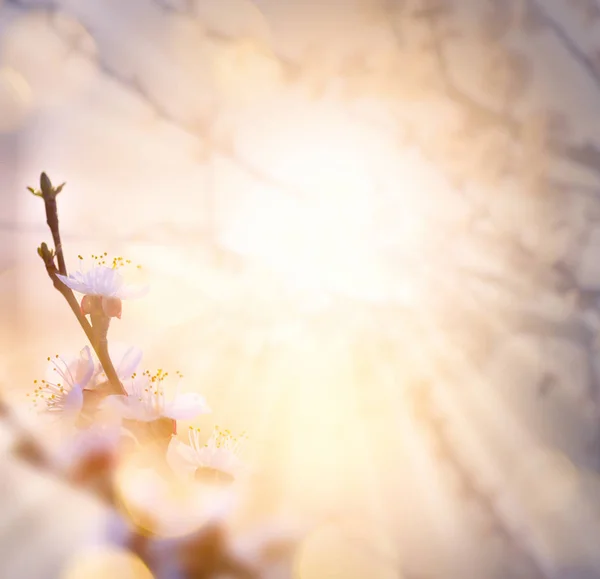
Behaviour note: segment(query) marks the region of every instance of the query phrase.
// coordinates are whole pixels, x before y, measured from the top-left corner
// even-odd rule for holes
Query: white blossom
[[[194,475],[199,479],[205,478],[208,480],[212,477],[215,481],[232,480],[238,477],[245,469],[245,465],[240,456],[240,446],[245,435],[234,437],[229,430],[221,430],[216,426],[206,444],[201,442],[200,430],[190,427],[188,435],[190,444],[185,444],[175,438],[171,440],[167,455],[167,460],[173,469],[190,475]]]
[[[119,270],[130,262],[121,258],[115,258],[110,266],[106,266],[105,255],[99,256],[92,255],[94,262],[90,268],[85,271],[81,268],[77,271],[66,276],[60,274],[56,276],[68,287],[80,293],[91,296],[101,296],[107,298],[130,299],[141,297],[147,293],[149,287],[145,285],[127,285]],[[79,255],[80,260],[84,259]]]
[[[78,356],[63,357],[63,356],[48,357],[48,366],[45,379],[39,380],[34,380],[36,387],[33,393],[34,408],[43,412],[67,414],[75,418],[81,410],[83,403],[83,390],[91,380],[94,370],[94,363],[90,349],[88,345],[80,351]]]
[[[163,383],[169,374],[159,369],[155,375],[147,371],[140,375],[134,373],[131,379],[123,382],[127,395],[116,395],[108,397],[106,404],[121,415],[122,419],[146,422],[152,421],[162,418],[170,418],[174,420],[190,420],[201,414],[210,413],[211,411],[203,396],[197,393],[177,393],[182,375],[177,371],[178,383],[172,391],[167,392]]]
[[[76,272],[67,276],[57,274],[57,277],[66,285],[73,290],[86,295],[109,297],[113,297],[121,299],[132,299],[138,297],[142,297],[147,291],[147,286],[140,286],[126,285],[124,279],[120,273],[115,269],[104,266],[96,266],[86,272]]]

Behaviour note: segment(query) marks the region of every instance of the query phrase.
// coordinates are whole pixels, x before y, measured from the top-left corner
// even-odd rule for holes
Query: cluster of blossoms
[[[41,380],[34,380],[33,403],[35,409],[55,421],[60,421],[62,427],[79,436],[80,443],[86,437],[92,446],[98,443],[99,437],[108,444],[116,444],[123,436],[134,441],[136,447],[143,446],[152,430],[148,426],[170,422],[171,427],[166,436],[168,443],[166,457],[174,472],[185,475],[195,475],[196,480],[224,482],[233,480],[244,468],[239,456],[239,445],[242,437],[236,438],[227,430],[215,428],[208,440],[202,443],[198,428],[190,427],[188,445],[177,439],[177,420],[191,421],[211,411],[203,396],[192,392],[185,393],[179,392],[183,376],[178,370],[172,375],[163,369],[138,371],[143,356],[141,350],[132,346],[112,346],[108,348],[111,362],[124,390],[124,394],[108,393],[102,388],[108,383],[107,373],[88,345],[75,356],[49,356],[46,377]],[[121,318],[122,310],[121,300],[142,296],[147,292],[147,286],[131,286],[126,284],[120,270],[131,262],[120,257],[114,258],[107,266],[107,253],[92,255],[93,265],[68,276],[56,275],[67,287],[82,294],[81,313],[85,316],[99,316],[108,321],[112,317]]]
[[[138,298],[146,294],[148,286],[127,284],[122,271],[133,264],[122,257],[109,258],[107,252],[91,256],[91,267],[84,267],[84,257],[79,255],[79,270],[68,274],[61,243],[56,198],[64,186],[54,187],[46,174],[42,172],[39,189],[27,188],[44,201],[46,220],[52,234],[54,249],[42,242],[37,251],[56,290],[62,294],[90,342],[74,356],[49,355],[47,372],[43,380],[35,380],[31,397],[37,422],[45,422],[44,438],[38,444],[31,435],[22,449],[24,454],[43,468],[56,469],[70,481],[95,493],[108,507],[116,528],[110,531],[109,541],[124,547],[142,559],[155,577],[235,577],[254,578],[268,551],[258,547],[252,564],[234,552],[225,537],[222,519],[240,495],[230,484],[248,470],[240,457],[240,446],[245,435],[237,436],[216,426],[206,439],[194,425],[189,428],[187,441],[178,439],[177,421],[192,421],[211,411],[203,395],[180,391],[183,375],[179,372],[141,370],[142,353],[139,348],[108,343],[108,331],[113,318],[122,319],[123,300]],[[73,292],[82,294],[79,301]]]

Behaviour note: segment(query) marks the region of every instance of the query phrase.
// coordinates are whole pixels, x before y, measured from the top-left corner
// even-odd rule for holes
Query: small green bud
[[[57,187],[53,187],[53,186],[49,178],[45,172],[43,172],[40,177],[40,184],[41,190],[36,190],[30,187],[27,188],[31,193],[37,196],[47,199],[54,199],[62,190],[66,183],[64,182]]]
[[[42,192],[44,196],[48,196],[48,197],[52,196],[54,191],[50,180],[46,173],[42,172],[40,179],[40,187]]]
[[[47,244],[44,241],[37,249],[38,254],[44,261],[54,258],[55,254],[54,250],[49,248]]]

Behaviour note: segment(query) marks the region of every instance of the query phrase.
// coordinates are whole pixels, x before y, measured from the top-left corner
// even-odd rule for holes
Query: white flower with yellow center
[[[200,429],[189,428],[189,444],[185,444],[175,438],[171,440],[167,455],[167,459],[170,465],[174,470],[194,476],[197,480],[205,482],[230,482],[237,478],[246,467],[240,456],[240,446],[246,437],[244,433],[237,437],[232,435],[229,430],[223,430],[216,426],[207,442],[201,442]]]
[[[114,258],[111,265],[107,267],[107,253],[100,255],[92,255],[93,265],[85,272],[80,265],[80,270],[67,276],[57,274],[58,278],[71,289],[80,293],[84,294],[81,304],[82,314],[89,314],[93,312],[97,301],[106,315],[112,317],[121,317],[121,299],[133,299],[141,297],[147,293],[148,285],[127,285],[119,270],[131,264],[130,260],[119,257]],[[79,259],[83,263],[83,258],[80,254]]]
[[[76,417],[81,410],[83,403],[83,390],[88,384],[94,372],[94,363],[90,349],[87,345],[80,352],[78,356],[72,357],[62,357],[58,355],[48,358],[48,367],[45,379],[39,380],[34,380],[35,389],[32,395],[35,409],[44,412],[66,414]]]
[[[144,422],[148,422],[164,418],[169,418],[173,420],[190,420],[201,414],[210,413],[211,411],[203,396],[197,393],[178,393],[179,386],[183,375],[177,371],[178,382],[173,390],[167,394],[163,383],[170,374],[160,369],[153,375],[147,370],[140,375],[133,374],[130,380],[122,383],[128,395],[108,396],[106,404],[120,414],[123,419]]]

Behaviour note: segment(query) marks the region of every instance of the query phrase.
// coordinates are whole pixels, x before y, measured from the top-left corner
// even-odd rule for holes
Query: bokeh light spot
[[[36,106],[55,105],[63,105],[80,91],[85,89],[93,79],[94,69],[87,60],[96,53],[94,40],[79,22],[68,15],[58,12],[50,20],[44,11],[32,10],[13,21],[1,37],[0,65],[18,70],[30,86]]]
[[[8,67],[0,69],[0,133],[15,131],[25,122],[31,112],[33,103],[32,92],[29,85],[23,76],[15,70]]]

